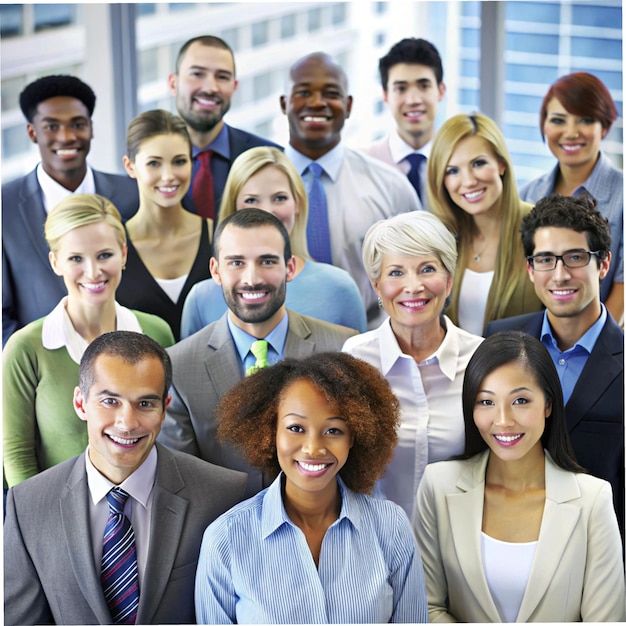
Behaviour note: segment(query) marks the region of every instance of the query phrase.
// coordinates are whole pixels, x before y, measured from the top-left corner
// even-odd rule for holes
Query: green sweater
[[[44,348],[42,342],[42,327],[45,318],[40,318],[12,334],[5,346],[3,353],[3,446],[5,480],[10,487],[52,466],[81,453],[87,448],[87,424],[79,418],[73,409],[73,392],[78,383],[78,364],[71,359],[65,347],[51,350]],[[144,333],[165,347],[173,346],[174,338],[168,324],[155,315],[133,311]]]

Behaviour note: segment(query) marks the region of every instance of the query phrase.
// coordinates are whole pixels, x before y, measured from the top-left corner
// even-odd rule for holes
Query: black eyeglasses
[[[526,257],[531,267],[538,271],[550,271],[555,269],[559,258],[565,267],[571,269],[584,267],[589,264],[592,255],[596,256],[601,259],[606,258],[606,253],[603,251],[595,251],[574,250],[563,253],[563,255],[545,254],[540,254]]]

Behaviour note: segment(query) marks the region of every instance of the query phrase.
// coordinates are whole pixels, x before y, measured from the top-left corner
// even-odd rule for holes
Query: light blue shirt
[[[245,624],[352,623],[416,623],[428,621],[428,610],[421,558],[407,517],[397,504],[351,491],[338,479],[342,502],[340,516],[328,529],[323,541],[317,568],[303,533],[290,519],[284,509],[281,492],[282,473],[270,487],[228,511],[210,525],[204,534],[196,576],[195,597],[197,621],[204,624],[235,623]]]
[[[601,314],[594,324],[582,335],[572,348],[562,352],[558,346],[547,317],[547,310],[544,314],[540,337],[542,342],[548,350],[556,367],[563,391],[564,404],[566,404],[571,396],[580,375],[607,320],[607,310],[601,303]]]
[[[249,334],[234,324],[228,314],[227,316],[227,324],[240,358],[240,364],[242,364],[241,374],[243,375],[249,366],[253,366],[256,362],[256,357],[251,353],[250,349],[252,345],[258,338]],[[267,336],[262,338],[268,342],[268,352],[267,359],[270,366],[283,359],[284,349],[288,328],[288,317],[286,311],[283,317],[277,325]]]
[[[367,324],[365,311],[357,285],[345,270],[325,263],[319,263],[307,260],[301,271],[287,284],[285,304],[286,308],[317,319],[349,327],[362,332],[366,330]],[[218,319],[228,310],[221,287],[212,278],[195,283],[184,302],[181,324],[181,338],[185,338]]]

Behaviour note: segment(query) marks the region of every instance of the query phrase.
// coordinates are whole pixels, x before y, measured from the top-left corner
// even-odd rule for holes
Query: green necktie
[[[255,340],[251,346],[250,351],[256,359],[256,361],[254,365],[248,367],[246,371],[246,377],[254,373],[259,369],[264,368],[269,366],[269,363],[267,359],[268,347],[268,342],[265,340]]]

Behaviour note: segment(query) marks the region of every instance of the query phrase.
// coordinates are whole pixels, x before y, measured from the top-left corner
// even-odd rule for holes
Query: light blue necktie
[[[406,157],[411,166],[411,167],[407,176],[409,181],[415,189],[419,198],[423,203],[422,192],[422,188],[420,172],[421,164],[427,159],[423,154],[413,153]]]
[[[332,263],[331,255],[330,236],[326,195],[321,179],[321,175],[324,170],[317,162],[311,162],[307,168],[313,175],[313,180],[309,192],[309,215],[307,225],[307,240],[309,251],[313,259],[319,262]]]
[[[110,609],[114,624],[135,624],[139,600],[138,570],[134,532],[129,519],[124,513],[124,506],[130,494],[115,486],[106,496],[109,506],[109,514],[104,534],[101,573],[101,577],[105,598]]]

